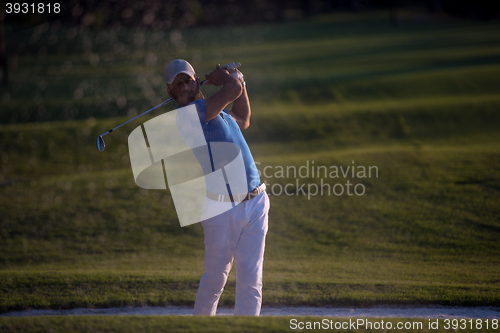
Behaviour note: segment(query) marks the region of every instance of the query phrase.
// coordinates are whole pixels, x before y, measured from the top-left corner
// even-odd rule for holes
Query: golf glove
[[[242,65],[238,62],[237,63],[231,62],[233,63],[229,63],[221,67],[222,68],[227,70],[231,75],[235,76],[238,80],[243,81],[243,74],[236,68],[238,68]]]

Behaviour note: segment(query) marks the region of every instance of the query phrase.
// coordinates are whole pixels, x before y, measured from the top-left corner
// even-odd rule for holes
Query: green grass
[[[271,205],[264,271],[264,305],[348,305],[399,304],[500,305],[499,257],[500,141],[500,57],[498,24],[405,21],[397,28],[375,15],[350,21],[341,16],[281,25],[262,25],[245,28],[181,31],[185,46],[174,47],[167,32],[77,30],[74,38],[71,30],[42,31],[37,41],[26,31],[7,41],[10,50],[25,48],[13,73],[11,86],[1,88],[0,145],[0,312],[31,308],[103,307],[129,305],[192,305],[199,279],[203,272],[203,231],[200,224],[180,228],[169,191],[142,190],[135,185],[128,155],[127,136],[141,121],[127,125],[106,138],[107,150],[99,154],[96,148],[96,136],[128,119],[127,113],[141,112],[167,98],[162,80],[163,65],[174,56],[192,60],[199,74],[208,72],[215,62],[241,61],[252,102],[252,124],[245,134],[261,173],[266,166]],[[298,190],[295,177],[276,177],[279,166],[298,168],[313,161],[316,166],[377,166],[378,177],[315,177],[297,178],[306,191],[298,195],[273,195],[273,189],[292,183],[291,192]],[[363,184],[367,192],[362,196],[312,195],[320,182]],[[230,275],[221,305],[234,305],[234,274]],[[90,53],[81,50],[87,39],[100,60],[94,67],[89,62]],[[58,42],[45,46],[45,38],[58,35]],[[143,118],[142,122],[170,109],[172,105]],[[126,106],[118,108],[116,98],[126,96]]]
[[[260,25],[242,28],[192,30],[180,31],[181,42],[173,43],[170,31],[152,32],[133,30],[90,31],[83,28],[46,30],[41,25],[34,34],[29,31],[7,36],[8,51],[19,54],[17,69],[10,75],[16,78],[3,96],[4,104],[0,119],[2,123],[112,116],[126,114],[131,109],[141,112],[167,98],[162,75],[165,64],[175,57],[183,57],[192,62],[202,78],[219,62],[224,63],[237,59],[242,63],[252,101],[261,103],[297,100],[309,104],[337,101],[366,101],[396,99],[403,97],[418,98],[424,96],[496,94],[499,86],[498,66],[499,40],[497,25],[456,22],[433,22],[421,23],[406,21],[396,28],[376,15],[362,20],[345,21],[334,17],[325,20],[277,25]],[[116,101],[121,96],[126,97],[126,105],[118,107]],[[57,43],[49,44],[55,38]]]
[[[406,265],[378,261],[379,268],[391,267],[392,273],[381,273],[372,266],[376,278],[368,281],[357,276],[350,280],[344,277],[362,271],[366,273],[367,267],[356,268],[357,272],[344,272],[346,263],[333,265],[326,260],[314,265],[300,261],[293,268],[309,268],[317,271],[319,264],[323,271],[320,278],[301,278],[285,272],[291,269],[270,260],[266,265],[268,276],[264,285],[264,302],[266,306],[368,306],[382,304],[432,304],[470,306],[482,305],[499,306],[498,294],[500,287],[478,281],[456,283],[437,280],[431,284],[414,277],[417,272]],[[10,310],[37,309],[64,309],[94,307],[155,306],[166,305],[193,306],[199,279],[197,276],[182,276],[168,275],[164,272],[130,273],[122,271],[110,273],[96,272],[92,273],[56,272],[40,273],[2,273],[0,287],[4,297],[0,309],[3,313]],[[220,301],[219,306],[234,306],[235,288],[235,279],[230,279]],[[421,267],[433,271],[433,266],[428,264]],[[399,278],[394,275],[397,268],[401,269]],[[269,268],[270,264],[276,264],[277,268]],[[330,272],[330,278],[325,278],[326,272]],[[462,267],[474,267],[474,265],[462,265]],[[359,262],[354,266],[367,265]],[[340,273],[332,270],[339,267]],[[440,275],[432,271],[429,275]],[[275,277],[280,275],[286,277],[279,279]],[[383,279],[384,275],[394,276]],[[403,278],[407,273],[411,278]],[[469,276],[465,280],[473,278]]]

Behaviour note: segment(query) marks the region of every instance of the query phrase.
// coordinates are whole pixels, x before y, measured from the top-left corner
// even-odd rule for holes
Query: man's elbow
[[[250,124],[250,120],[245,121],[240,123],[240,128],[241,130],[245,130],[249,128]]]

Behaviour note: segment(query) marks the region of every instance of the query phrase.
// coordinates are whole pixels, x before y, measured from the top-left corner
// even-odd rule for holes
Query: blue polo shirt
[[[205,98],[191,103],[196,105],[201,126],[208,146],[209,154],[212,154],[210,143],[215,142],[226,142],[236,144],[240,149],[244,164],[247,181],[248,193],[260,185],[260,177],[252,155],[246,141],[243,136],[241,131],[238,125],[231,115],[224,109],[214,118],[206,122]],[[221,167],[212,163],[212,172]],[[232,193],[236,195],[240,193]]]

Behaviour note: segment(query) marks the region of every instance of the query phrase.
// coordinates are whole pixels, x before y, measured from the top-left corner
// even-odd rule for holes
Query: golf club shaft
[[[159,107],[172,101],[174,99],[172,98],[171,98],[167,100],[145,112],[133,118],[118,126],[112,129],[99,136],[101,137],[110,133],[128,123],[138,118]]]
[[[174,99],[172,98],[171,98],[167,100],[158,105],[143,113],[135,117],[116,127],[98,136],[97,141],[97,145],[98,149],[100,152],[104,151],[105,147],[105,143],[103,137],[104,136],[110,133],[128,123],[159,107],[172,101]],[[208,80],[205,80],[201,82],[200,86],[206,84]]]
[[[167,100],[149,110],[137,116],[118,126],[108,131],[101,135],[99,136],[102,137],[110,133],[124,125],[138,118],[159,107],[172,101],[174,99],[172,98],[171,98]],[[202,86],[207,83],[208,80],[203,80],[200,85],[201,86]]]

